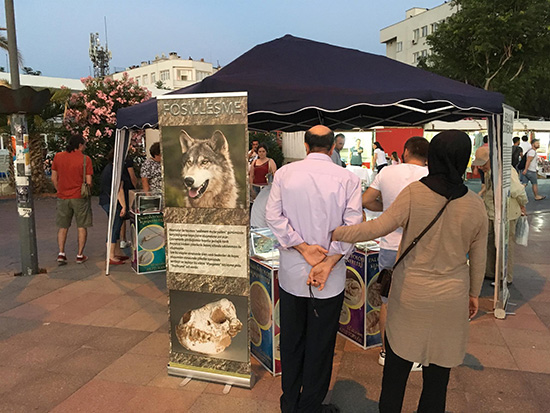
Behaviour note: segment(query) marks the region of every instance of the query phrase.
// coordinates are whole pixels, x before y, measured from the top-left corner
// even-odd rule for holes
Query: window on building
[[[190,70],[182,69],[178,69],[177,72],[177,79],[180,81],[191,81],[192,79],[192,73]]]
[[[151,82],[152,84],[156,83],[156,73],[151,73]]]
[[[433,33],[437,30],[439,26],[439,22],[435,22],[437,23],[432,23],[431,26],[431,32]]]
[[[205,78],[209,76],[209,72],[203,71],[196,71],[197,81],[201,81]]]
[[[413,54],[413,63],[416,64],[418,63],[420,55],[420,52],[416,52],[414,53]]]
[[[402,41],[398,41],[400,42],[397,42],[396,49],[397,52],[401,52],[403,49],[403,45]]]
[[[414,31],[413,29],[413,38],[415,41],[418,40],[420,32],[419,29],[415,29]]]
[[[169,70],[163,70],[161,71],[160,72],[160,80],[163,81],[170,80],[170,74]]]
[[[141,78],[140,76],[136,76],[135,79],[138,85],[141,85]]]
[[[426,37],[428,34],[428,26],[426,25],[421,28],[421,35],[422,37]]]
[[[148,84],[148,76],[149,75],[145,74],[142,76],[143,84],[144,85]]]
[[[428,50],[426,49],[424,50],[422,50],[421,53],[421,57],[427,57],[428,55]]]

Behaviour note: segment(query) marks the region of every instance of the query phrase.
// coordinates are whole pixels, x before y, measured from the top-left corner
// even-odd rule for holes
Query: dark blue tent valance
[[[468,117],[481,117],[502,112],[503,95],[464,84],[381,56],[286,35],[281,38],[256,46],[213,75],[196,84],[170,93],[177,94],[233,92],[247,91],[248,97],[249,129],[270,131],[275,130],[289,131],[304,130],[316,124],[322,123],[333,129],[371,128],[375,126],[400,126],[419,125],[435,120],[453,121]],[[138,105],[119,110],[117,114],[117,128],[135,128],[156,127],[158,123],[156,98]]]

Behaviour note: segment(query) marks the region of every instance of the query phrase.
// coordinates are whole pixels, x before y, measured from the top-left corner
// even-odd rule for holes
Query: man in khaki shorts
[[[58,265],[64,265],[67,261],[65,250],[65,245],[68,231],[74,215],[78,230],[78,253],[75,261],[80,264],[88,259],[83,253],[87,238],[87,228],[92,226],[92,211],[90,198],[81,198],[81,191],[84,175],[87,184],[91,186],[93,171],[91,159],[83,154],[86,142],[82,135],[74,135],[69,138],[66,150],[55,155],[52,166],[52,182],[57,191],[56,225],[58,229],[58,239],[59,253],[57,259]]]

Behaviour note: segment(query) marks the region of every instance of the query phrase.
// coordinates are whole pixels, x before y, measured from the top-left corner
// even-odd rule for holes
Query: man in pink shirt
[[[343,257],[352,253],[353,245],[340,242],[331,242],[331,233],[337,226],[358,224],[362,221],[360,180],[351,172],[333,163],[330,157],[334,148],[334,133],[325,126],[317,125],[305,133],[306,159],[286,165],[275,174],[266,210],[266,221],[281,245],[279,274],[282,383],[283,393],[280,400],[282,412],[307,411],[317,412],[334,411],[334,406],[321,404],[329,388],[336,335],[344,296],[346,266]]]

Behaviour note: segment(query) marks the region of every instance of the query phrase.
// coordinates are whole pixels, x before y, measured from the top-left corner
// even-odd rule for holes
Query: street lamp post
[[[17,200],[17,210],[19,218],[19,227],[22,275],[31,275],[39,273],[33,196],[30,163],[29,144],[27,124],[24,112],[10,113],[10,122],[12,138],[15,142],[15,177]],[[18,62],[18,51],[17,46],[13,0],[5,0],[5,7],[11,83],[12,88],[15,92],[19,90],[20,84]]]

